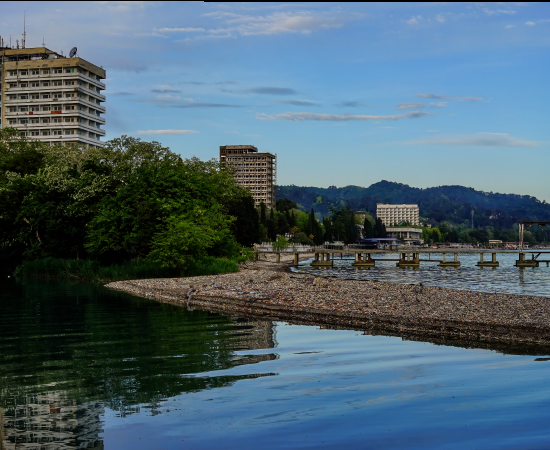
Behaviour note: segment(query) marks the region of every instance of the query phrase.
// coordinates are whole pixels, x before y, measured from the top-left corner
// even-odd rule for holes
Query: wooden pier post
[[[496,259],[496,253],[492,253],[492,257],[491,261],[484,261],[484,254],[482,251],[480,254],[480,260],[476,265],[479,267],[499,267],[499,263]]]
[[[366,253],[357,252],[356,254],[355,252],[355,262],[351,264],[353,265],[351,266],[360,267],[374,267],[375,265],[375,260],[371,259],[371,255]]]
[[[332,267],[333,265],[333,260],[330,259],[330,253],[326,252],[327,253],[315,253],[315,260],[309,265],[316,267]]]
[[[300,265],[299,264],[299,252],[295,252],[294,255],[293,265],[296,266]]]
[[[518,267],[539,267],[539,262],[533,259],[531,260],[526,260],[525,257],[525,253],[521,252],[519,254],[519,259],[516,261],[515,266]]]
[[[441,263],[440,261],[439,266],[444,267],[459,267],[461,263],[459,262],[457,257],[457,253],[454,253],[454,260],[452,261],[448,261],[446,258],[446,253],[443,253],[443,257]]]

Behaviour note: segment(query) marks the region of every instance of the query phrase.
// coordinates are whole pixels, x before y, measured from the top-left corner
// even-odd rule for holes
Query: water
[[[420,262],[420,268],[410,268],[396,267],[396,261],[389,261],[377,262],[375,268],[357,268],[351,265],[353,261],[336,259],[332,268],[315,268],[310,266],[311,260],[301,262],[299,266],[292,270],[302,273],[311,273],[320,276],[331,276],[342,278],[384,281],[408,284],[415,284],[422,283],[428,286],[435,286],[455,289],[542,296],[550,296],[550,269],[542,262],[538,268],[518,268],[513,266],[518,258],[518,254],[497,254],[497,260],[501,265],[495,268],[475,266],[479,260],[479,255],[473,254],[459,254],[460,267],[441,267],[435,262]],[[431,258],[437,260],[442,260],[442,254],[420,254],[420,260]],[[391,255],[373,255],[374,259],[379,259],[397,258],[397,254]],[[484,261],[491,261],[491,254],[485,254]],[[453,260],[452,254],[447,254],[447,261]]]
[[[533,449],[550,447],[550,390],[547,381],[550,362],[532,355],[507,354],[489,350],[443,346],[388,337],[268,322],[239,320],[198,310],[192,311],[107,290],[95,285],[25,280],[0,283],[0,437],[4,449],[26,448],[167,449],[345,448],[394,449]]]

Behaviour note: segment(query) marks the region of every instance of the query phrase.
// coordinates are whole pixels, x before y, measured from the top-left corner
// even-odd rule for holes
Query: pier
[[[353,267],[375,267],[378,263],[394,261],[398,267],[418,267],[425,263],[437,263],[442,267],[460,267],[459,254],[475,254],[479,255],[478,267],[499,267],[498,254],[517,254],[518,258],[515,263],[515,267],[538,267],[542,263],[550,264],[550,249],[546,250],[535,249],[531,250],[508,250],[486,249],[454,248],[429,248],[407,247],[389,250],[383,249],[365,249],[349,247],[342,249],[329,249],[321,247],[315,247],[308,251],[293,251],[289,248],[285,251],[270,251],[266,252],[260,251],[255,252],[256,258],[263,253],[276,253],[276,262],[280,262],[280,254],[294,253],[293,264],[298,265],[301,255],[313,255],[313,261],[309,264],[314,267],[332,267],[334,259],[350,260]],[[395,258],[376,258],[381,255],[391,255]],[[431,259],[432,254],[441,255],[441,259]],[[421,254],[428,254],[428,258],[421,259]]]

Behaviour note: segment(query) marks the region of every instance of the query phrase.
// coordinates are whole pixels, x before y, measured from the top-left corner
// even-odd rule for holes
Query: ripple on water
[[[352,266],[352,260],[334,259],[334,264],[332,268],[314,268],[309,265],[311,260],[301,262],[299,266],[292,269],[297,272],[315,274],[319,276],[364,280],[392,282],[406,284],[418,284],[464,290],[543,296],[550,296],[550,269],[543,263],[537,268],[518,268],[514,266],[517,254],[499,254],[497,258],[501,266],[495,268],[481,268],[476,266],[480,256],[473,254],[463,254],[458,256],[462,266],[457,268],[447,267],[441,267],[435,262],[421,262],[420,268],[397,268],[394,261],[387,261],[377,262],[377,266],[373,268],[357,268]],[[421,259],[441,260],[441,254],[421,254]],[[376,255],[375,259],[388,259],[393,256],[381,255]]]

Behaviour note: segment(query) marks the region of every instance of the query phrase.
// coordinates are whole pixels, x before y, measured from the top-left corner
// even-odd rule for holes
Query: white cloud
[[[462,135],[437,138],[430,138],[406,142],[404,144],[415,145],[438,145],[445,146],[468,147],[489,147],[522,148],[530,148],[539,146],[537,142],[520,139],[511,136],[505,133],[495,133],[483,132],[470,135]]]
[[[168,129],[165,129],[167,130],[141,130],[137,132],[137,134],[142,135],[176,135],[195,134],[200,132],[193,130]]]
[[[515,25],[510,24],[505,26],[506,29],[510,29],[515,27]]]
[[[400,115],[388,115],[384,116],[380,115],[357,115],[343,114],[339,115],[335,114],[324,114],[305,112],[298,112],[294,113],[290,112],[270,115],[263,113],[257,113],[256,118],[260,120],[277,120],[296,121],[298,122],[310,120],[319,121],[342,121],[371,120],[393,120],[419,118],[434,115],[423,111],[411,111]]]
[[[535,26],[536,24],[536,23],[532,21],[529,21],[525,22],[525,25],[530,26]]]
[[[439,14],[436,16],[436,20],[441,23],[445,22],[446,19],[443,14]]]
[[[447,106],[447,102],[441,102],[433,103],[433,102],[428,105],[431,107],[435,108],[439,108],[446,107]]]
[[[418,15],[417,16],[413,16],[409,19],[408,20],[404,20],[404,22],[410,25],[418,25],[421,20],[422,20],[422,16]]]

